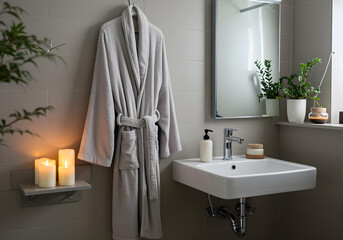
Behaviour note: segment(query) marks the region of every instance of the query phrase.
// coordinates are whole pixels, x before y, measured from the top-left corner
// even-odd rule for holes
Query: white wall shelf
[[[52,204],[65,203],[70,202],[81,201],[82,195],[80,191],[87,190],[91,189],[91,185],[83,180],[76,180],[75,185],[71,186],[58,186],[50,188],[41,188],[34,184],[20,184],[20,188],[23,196],[23,205],[26,206],[41,205]]]
[[[325,129],[332,130],[336,130],[343,131],[343,124],[334,124],[330,123],[322,124],[316,124],[309,122],[305,122],[302,124],[286,122],[277,122],[276,124],[280,126],[298,127],[307,128]]]
[[[91,189],[91,185],[86,182],[83,180],[75,180],[75,185],[69,186],[58,186],[50,188],[41,188],[34,184],[20,184],[20,186],[21,190],[25,197],[26,196],[30,196],[46,194],[55,193],[66,192],[84,190]]]

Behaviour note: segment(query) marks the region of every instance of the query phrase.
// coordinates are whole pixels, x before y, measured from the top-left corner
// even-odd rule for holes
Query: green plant
[[[319,88],[317,89],[312,86],[311,87],[311,82],[308,81],[309,75],[309,73],[316,64],[321,63],[321,59],[317,58],[315,58],[308,62],[299,64],[299,69],[300,69],[296,74],[292,74],[292,75],[288,77],[289,76],[280,77],[281,81],[286,80],[287,80],[288,86],[283,89],[284,93],[284,97],[288,98],[289,99],[305,99],[310,98],[314,100],[319,104],[318,101],[320,100],[318,96],[320,92]]]
[[[44,58],[54,62],[58,59],[64,62],[63,58],[51,52],[51,51],[60,47],[50,47],[46,45],[50,40],[46,38],[40,40],[34,35],[27,34],[25,30],[25,26],[20,17],[22,14],[26,13],[22,8],[15,6],[11,6],[8,2],[4,2],[0,11],[0,83],[9,83],[13,82],[19,85],[27,85],[34,79],[29,70],[27,70],[26,65],[31,64],[38,68],[36,60],[40,58]],[[46,107],[39,107],[31,111],[24,109],[20,111],[16,111],[8,116],[8,119],[0,119],[0,145],[6,145],[3,136],[7,134],[11,134],[18,133],[22,135],[25,133],[35,136],[39,135],[28,130],[24,130],[14,127],[15,123],[26,120],[32,121],[34,117],[46,116],[48,111],[52,111],[54,107],[50,106]],[[7,17],[12,17],[12,21],[11,24],[7,24],[3,19]]]
[[[260,77],[261,81],[262,88],[261,89],[261,93],[256,96],[258,96],[258,100],[260,103],[261,98],[265,97],[268,99],[279,99],[280,97],[280,91],[283,87],[283,85],[281,81],[277,82],[272,82],[272,77],[271,60],[264,60],[264,66],[262,66],[261,61],[256,60],[255,62],[254,62],[258,70],[257,72],[259,77]]]

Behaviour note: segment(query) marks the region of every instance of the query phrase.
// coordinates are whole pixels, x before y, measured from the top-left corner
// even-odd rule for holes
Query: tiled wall
[[[343,95],[340,93],[343,88],[343,82],[341,81],[341,77],[343,74],[343,68],[341,67],[343,64],[343,45],[341,44],[343,40],[343,33],[341,30],[341,24],[343,20],[343,14],[342,16],[343,6],[343,1],[339,0],[332,0],[332,30],[333,28],[332,35],[332,48],[335,53],[333,56],[332,67],[332,71],[331,94],[331,123],[339,123],[339,113],[343,108]]]
[[[332,5],[332,0],[294,0],[293,9],[293,41],[292,72],[298,71],[298,66],[300,62],[306,62],[316,57],[322,59],[322,63],[314,67],[310,74],[309,80],[316,89],[318,87],[324,73],[327,62],[332,49],[332,36],[331,31],[332,21],[331,17]],[[331,114],[331,68],[329,68],[323,82],[321,87],[320,102],[323,107],[327,107],[328,113]],[[308,112],[310,111],[310,107],[313,106],[313,101],[308,100],[307,107]]]
[[[341,216],[343,211],[341,204],[343,198],[342,189],[343,185],[342,162],[343,155],[342,144],[343,132],[338,130],[319,129],[291,127],[284,126],[280,128],[280,154],[281,158],[287,160],[314,166],[317,168],[317,185],[315,189],[311,190],[284,194],[280,195],[280,240],[301,240],[306,239],[317,240],[328,239],[332,240],[337,239],[342,239],[343,232],[341,227],[343,223]],[[318,57],[322,58],[324,63],[314,69],[311,79],[318,85],[324,71],[327,60],[331,50],[331,14],[332,0],[293,0],[293,27],[294,31],[293,42],[293,70],[295,70],[299,61],[304,61],[314,57]],[[331,73],[329,70],[322,86],[321,103],[330,110],[331,84]],[[308,107],[313,103],[311,102]]]
[[[281,158],[291,161],[313,166],[317,168],[317,184],[316,189],[284,194],[280,195],[280,240],[302,240],[306,239],[317,240],[329,239],[328,240],[342,239],[343,233],[342,227],[343,223],[342,217],[343,209],[341,204],[343,200],[343,194],[342,190],[343,184],[343,175],[342,171],[343,167],[343,153],[342,146],[343,130],[336,130],[305,128],[281,126],[280,137],[280,146],[281,144],[280,152]]]
[[[56,108],[49,116],[23,125],[40,134],[42,138],[11,136],[6,139],[11,148],[0,148],[0,239],[71,239],[76,240],[111,239],[111,191],[112,177],[111,168],[93,167],[92,190],[84,192],[82,202],[27,208],[20,207],[20,191],[11,189],[11,170],[18,168],[32,168],[34,158],[41,156],[56,158],[58,148],[70,147],[78,149],[89,97],[98,31],[102,23],[119,16],[129,1],[123,0],[10,0],[26,9],[31,15],[23,17],[29,32],[51,38],[54,44],[66,43],[60,52],[69,65],[66,69],[62,64],[41,63],[39,70],[34,70],[35,81],[25,90],[15,85],[0,85],[0,115],[5,116],[13,109],[29,108],[51,104]],[[171,160],[199,156],[199,141],[202,137],[204,128],[213,128],[214,154],[222,155],[222,131],[224,127],[238,128],[237,136],[243,137],[246,141],[241,145],[233,143],[234,154],[243,154],[248,143],[259,142],[264,144],[267,155],[276,157],[279,152],[279,132],[272,119],[214,120],[210,118],[211,44],[211,0],[137,0],[136,2],[146,14],[149,20],[163,31],[165,36],[174,96],[183,151],[169,158],[161,160],[162,217],[165,239],[195,240],[236,239],[228,221],[205,218],[204,209],[208,206],[206,194],[172,181]],[[248,233],[246,239],[276,240],[278,236],[278,195],[250,199],[257,209],[256,214],[248,217]],[[292,0],[284,0],[282,9],[281,72],[288,75],[291,69],[292,15]],[[228,201],[213,199],[215,207],[223,204],[228,206],[234,211],[236,201]]]

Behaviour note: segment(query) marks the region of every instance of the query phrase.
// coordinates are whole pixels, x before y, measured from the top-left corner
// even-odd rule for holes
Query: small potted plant
[[[280,78],[280,81],[287,80],[287,87],[283,88],[284,95],[287,99],[287,116],[289,122],[298,123],[303,123],[305,118],[306,112],[306,101],[309,97],[317,101],[319,100],[318,95],[320,92],[320,88],[317,89],[312,86],[310,81],[308,81],[310,71],[316,64],[321,63],[321,59],[316,58],[304,63],[300,63],[299,68],[300,69],[297,73],[290,76],[289,77],[285,76]]]
[[[308,116],[309,121],[313,123],[320,124],[328,123],[327,122],[329,118],[329,114],[326,112],[326,108],[322,107],[322,106],[319,102],[320,98],[318,97],[319,93],[319,92],[313,97],[312,96],[313,102],[313,107],[311,107],[311,111]],[[334,53],[336,52],[331,52],[325,69],[324,73],[320,82],[318,86],[319,91],[320,89],[320,88],[322,84],[329,66],[331,60]]]
[[[262,88],[261,89],[261,93],[257,95],[258,97],[258,101],[260,102],[262,98],[266,97],[266,114],[269,116],[279,116],[279,105],[280,91],[283,87],[283,85],[281,81],[277,82],[272,81],[272,77],[271,60],[264,60],[264,67],[261,62],[262,61],[257,60],[254,62],[258,70],[257,72],[259,77],[260,77],[261,81]]]

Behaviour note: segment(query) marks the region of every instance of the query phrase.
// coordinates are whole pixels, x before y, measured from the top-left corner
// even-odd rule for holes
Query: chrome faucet
[[[232,143],[233,141],[242,144],[242,143],[244,140],[243,138],[232,136],[233,135],[233,131],[237,131],[237,129],[229,128],[224,128],[224,156],[223,160],[232,160]]]

